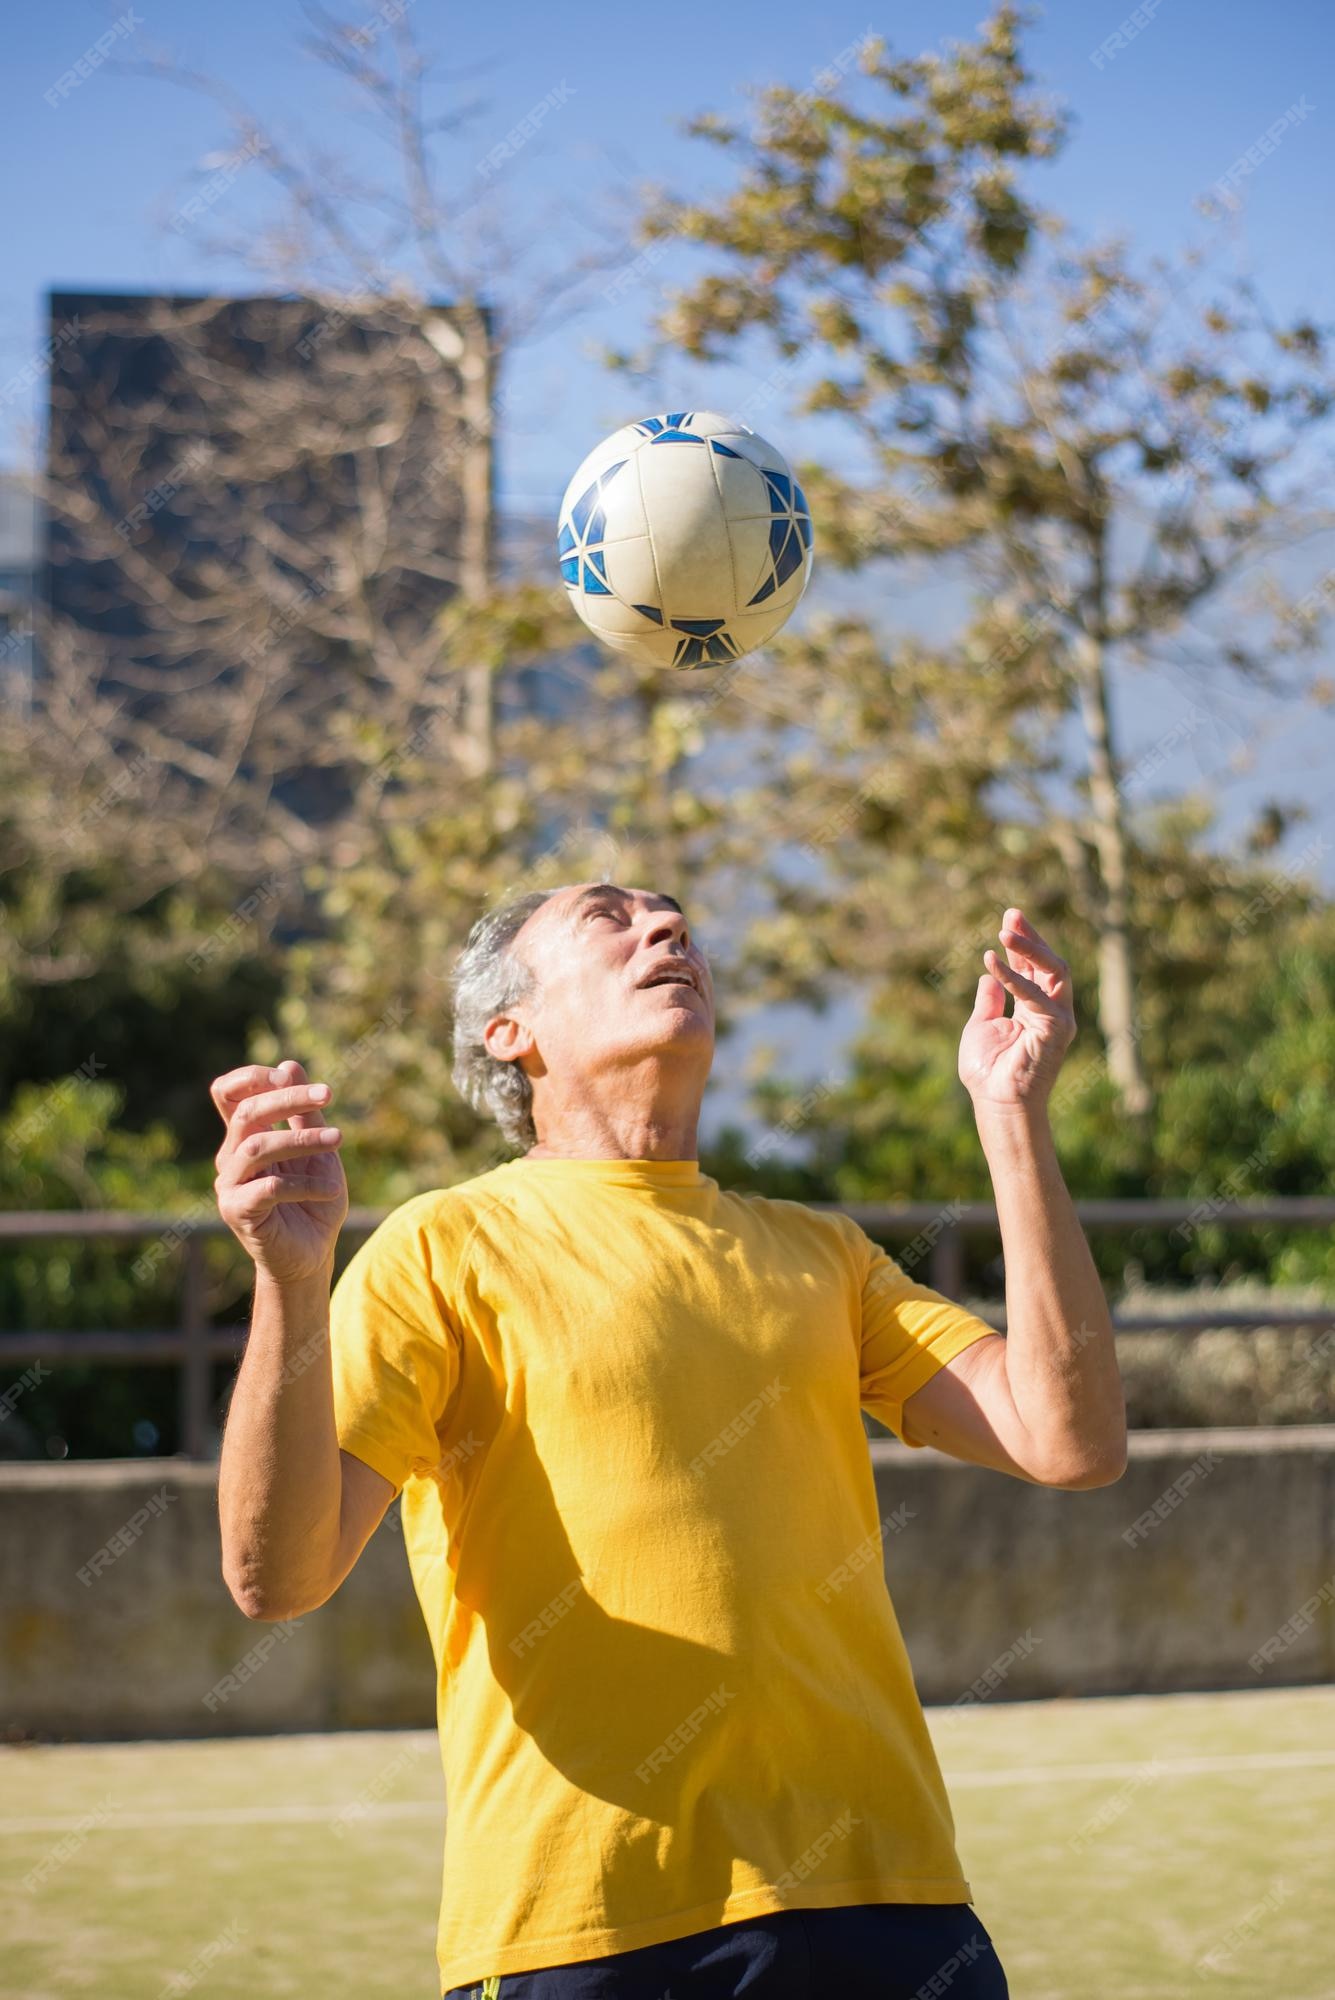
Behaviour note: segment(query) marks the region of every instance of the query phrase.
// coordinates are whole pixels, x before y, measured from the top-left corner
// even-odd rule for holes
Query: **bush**
[[[124,1105],[122,1088],[78,1073],[54,1083],[21,1086],[0,1123],[0,1212],[113,1209],[187,1214],[211,1185],[211,1174],[200,1168],[188,1177],[176,1161],[176,1139],[163,1124],[140,1133],[116,1129]],[[0,1243],[0,1324],[15,1331],[165,1329],[178,1323],[179,1267],[177,1254],[163,1256],[146,1275],[136,1276],[133,1266],[145,1246],[121,1240],[28,1239]],[[169,1367],[44,1362],[40,1377],[23,1387],[0,1423],[0,1458],[145,1455],[175,1447],[177,1370]],[[2,1387],[16,1389],[29,1372],[20,1365]],[[225,1246],[209,1246],[210,1269]]]

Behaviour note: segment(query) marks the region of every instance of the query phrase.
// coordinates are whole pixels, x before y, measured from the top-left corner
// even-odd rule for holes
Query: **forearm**
[[[280,1618],[297,1615],[323,1601],[330,1588],[340,1536],[342,1469],[334,1412],[329,1337],[331,1264],[313,1276],[281,1285],[261,1271],[257,1275],[250,1334],[232,1398],[220,1456],[219,1497],[224,1576],[233,1598],[251,1617]]]
[[[1046,1110],[979,1118],[979,1131],[994,1188],[1004,1255],[1007,1315],[1006,1372],[1014,1407],[1041,1458],[1055,1474],[1069,1473],[1068,1483],[1101,1481],[1120,1472],[1125,1458],[1125,1403],[1107,1301],[1059,1165]]]

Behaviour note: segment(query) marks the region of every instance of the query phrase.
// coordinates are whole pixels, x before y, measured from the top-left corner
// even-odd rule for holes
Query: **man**
[[[408,1200],[360,1248],[329,1299],[335,1240],[348,1205],[328,1091],[293,1063],[236,1070],[212,1086],[227,1132],[218,1159],[218,1204],[257,1266],[253,1327],[231,1405],[219,1471],[224,1577],[248,1616],[286,1620],[326,1603],[400,1491],[406,1548],[436,1657],[448,1816],[438,1958],[442,1990],[523,2000],[921,1995],[993,2000],[1008,1987],[955,1855],[952,1819],[880,1565],[855,1560],[879,1528],[862,1408],[905,1440],[1051,1487],[1088,1488],[1116,1480],[1125,1462],[1125,1410],[1106,1303],[1055,1158],[1044,1104],[1075,1026],[1069,968],[1013,908],[986,963],[959,1055],[996,1191],[1007,1273],[1006,1338],[905,1273],[846,1217],[723,1191],[697,1165],[696,1124],[715,1043],[711,973],[676,901],[663,894],[587,882],[528,897],[475,925],[456,972],[455,1076],[473,1103],[492,1112],[521,1156],[461,1186]]]

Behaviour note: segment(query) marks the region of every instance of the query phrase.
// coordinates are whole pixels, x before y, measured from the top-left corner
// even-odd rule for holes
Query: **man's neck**
[[[632,1104],[603,1105],[584,1103],[562,1107],[558,1117],[541,1120],[539,1141],[525,1157],[539,1159],[697,1160],[698,1104],[675,1107],[656,1105],[642,1107]]]

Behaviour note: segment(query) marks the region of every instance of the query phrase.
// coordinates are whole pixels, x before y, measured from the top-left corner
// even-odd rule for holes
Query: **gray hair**
[[[537,990],[534,975],[511,948],[522,925],[555,891],[531,891],[486,913],[473,925],[455,966],[452,981],[454,1008],[453,1079],[461,1094],[474,1109],[496,1120],[506,1140],[518,1151],[534,1144],[537,1136],[532,1117],[532,1084],[519,1062],[497,1059],[488,1052],[483,1037],[488,1022]]]

